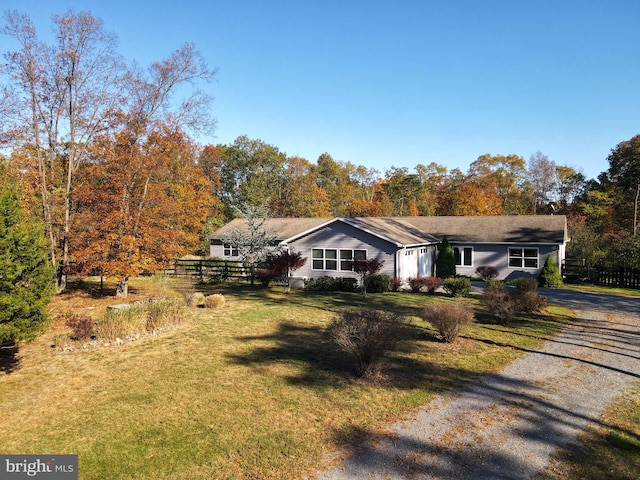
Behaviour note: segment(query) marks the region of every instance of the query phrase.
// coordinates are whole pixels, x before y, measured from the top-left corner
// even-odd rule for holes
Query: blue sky
[[[480,154],[517,154],[527,159],[538,150],[559,164],[573,166],[591,179],[608,168],[607,155],[618,143],[640,133],[640,3],[636,0],[570,0],[344,1],[299,1],[203,0],[179,2],[96,1],[2,0],[2,10],[16,9],[29,15],[42,35],[50,32],[50,16],[68,9],[88,10],[118,36],[120,54],[143,65],[164,58],[185,42],[193,42],[211,67],[218,67],[217,81],[205,87],[215,98],[212,112],[219,124],[215,138],[203,139],[208,143],[232,143],[239,134],[266,141],[292,156],[297,154],[313,162],[325,151],[335,159],[381,170],[435,162],[465,171]],[[1,51],[6,51],[9,45],[7,37],[0,37]]]

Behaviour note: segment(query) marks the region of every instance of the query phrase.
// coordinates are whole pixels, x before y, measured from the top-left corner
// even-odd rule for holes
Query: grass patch
[[[21,348],[19,365],[9,374],[0,374],[0,415],[6,427],[0,442],[0,451],[7,453],[78,453],[81,479],[172,479],[299,478],[318,467],[323,455],[364,432],[383,433],[385,426],[419,407],[434,393],[472,375],[493,372],[544,341],[569,319],[567,310],[548,308],[548,313],[515,320],[511,328],[492,324],[476,299],[390,293],[367,295],[366,304],[359,293],[285,293],[284,288],[263,289],[242,284],[204,286],[169,279],[158,285],[149,279],[132,279],[131,286],[136,295],[180,297],[180,291],[189,287],[206,295],[223,294],[226,300],[224,309],[187,308],[182,324],[159,335],[105,348],[61,354],[50,345],[65,326],[54,321],[49,332]],[[386,357],[381,381],[363,382],[355,377],[350,356],[335,346],[326,328],[340,310],[365,307],[397,312],[409,318],[409,329],[396,352]],[[463,303],[475,311],[479,321],[467,326],[454,345],[440,342],[434,329],[418,317],[422,307],[433,301]],[[52,309],[101,316],[108,302],[121,303],[119,299],[96,296],[81,290],[55,299]]]
[[[597,479],[635,480],[640,478],[640,382],[636,382],[625,394],[610,406],[600,420],[607,427],[593,428],[579,438],[580,445],[570,449],[568,453],[554,460],[547,472],[540,476],[537,480],[574,480]]]

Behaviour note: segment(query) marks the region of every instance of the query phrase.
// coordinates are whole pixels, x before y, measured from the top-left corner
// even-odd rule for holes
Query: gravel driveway
[[[546,467],[555,451],[566,446],[590,424],[600,424],[599,418],[611,401],[633,382],[640,380],[640,298],[625,298],[616,296],[577,293],[566,290],[542,290],[549,300],[576,309],[576,319],[552,340],[546,342],[539,350],[531,351],[499,373],[477,379],[456,390],[438,395],[413,418],[390,426],[388,434],[337,454],[334,468],[318,473],[318,478],[324,480],[370,479],[528,479]]]

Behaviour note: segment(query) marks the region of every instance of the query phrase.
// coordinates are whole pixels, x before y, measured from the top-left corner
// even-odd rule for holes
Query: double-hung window
[[[537,269],[539,264],[539,253],[537,248],[509,248],[509,254],[508,259],[509,267],[512,268]]]
[[[455,263],[456,266],[473,266],[472,256],[473,257],[473,247],[454,247],[453,250],[454,251]]]

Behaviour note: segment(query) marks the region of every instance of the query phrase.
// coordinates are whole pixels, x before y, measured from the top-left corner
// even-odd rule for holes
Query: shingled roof
[[[438,243],[445,235],[452,243],[517,243],[560,244],[567,242],[566,218],[562,216],[534,216],[519,215],[515,216],[483,216],[479,217],[461,216],[403,217],[301,218],[270,218],[265,221],[265,227],[274,230],[278,241],[285,241],[298,238],[335,221],[342,221],[401,246],[405,246]],[[211,234],[208,238],[222,240],[234,229],[246,230],[246,219],[235,219]]]

